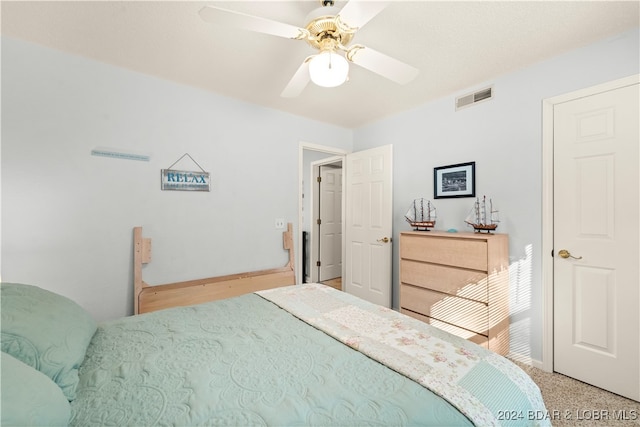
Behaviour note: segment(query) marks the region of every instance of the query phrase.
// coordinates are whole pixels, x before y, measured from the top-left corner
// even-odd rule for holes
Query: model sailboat
[[[416,231],[429,231],[429,229],[434,227],[436,222],[436,209],[430,200],[422,199],[415,199],[404,217]]]
[[[498,216],[498,211],[493,209],[491,198],[487,206],[487,204],[485,195],[482,201],[477,198],[471,211],[465,220],[466,223],[473,227],[475,232],[485,232],[490,233],[496,229],[499,221]]]

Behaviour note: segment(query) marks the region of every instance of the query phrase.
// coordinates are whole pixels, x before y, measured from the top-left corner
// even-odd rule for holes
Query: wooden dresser
[[[426,232],[401,232],[400,237],[400,306],[403,313],[470,340],[505,356],[509,351],[509,288],[508,265],[508,235],[502,234],[455,233],[430,231]]]

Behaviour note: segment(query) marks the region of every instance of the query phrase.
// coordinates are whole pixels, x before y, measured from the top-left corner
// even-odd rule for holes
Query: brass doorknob
[[[385,238],[379,239],[378,238],[377,242],[387,243],[391,241],[391,239],[387,237],[383,237]]]
[[[571,254],[568,250],[563,249],[559,251],[558,254],[560,257],[565,259],[569,258],[578,259],[582,259],[582,257],[576,257],[572,255]]]

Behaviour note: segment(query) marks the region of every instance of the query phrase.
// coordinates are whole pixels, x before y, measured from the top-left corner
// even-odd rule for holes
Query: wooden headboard
[[[157,285],[149,285],[142,279],[142,265],[151,262],[151,239],[142,237],[142,227],[134,227],[134,314],[140,314],[171,307],[192,305],[240,295],[256,291],[295,284],[292,224],[290,222],[283,234],[283,248],[288,251],[289,260],[285,267],[187,281]]]

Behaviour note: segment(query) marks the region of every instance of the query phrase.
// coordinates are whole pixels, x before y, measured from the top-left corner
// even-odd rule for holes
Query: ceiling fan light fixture
[[[347,80],[349,69],[348,61],[342,56],[332,51],[327,50],[322,52],[311,59],[309,63],[309,75],[312,82],[319,86],[326,87],[336,87],[341,85]]]

